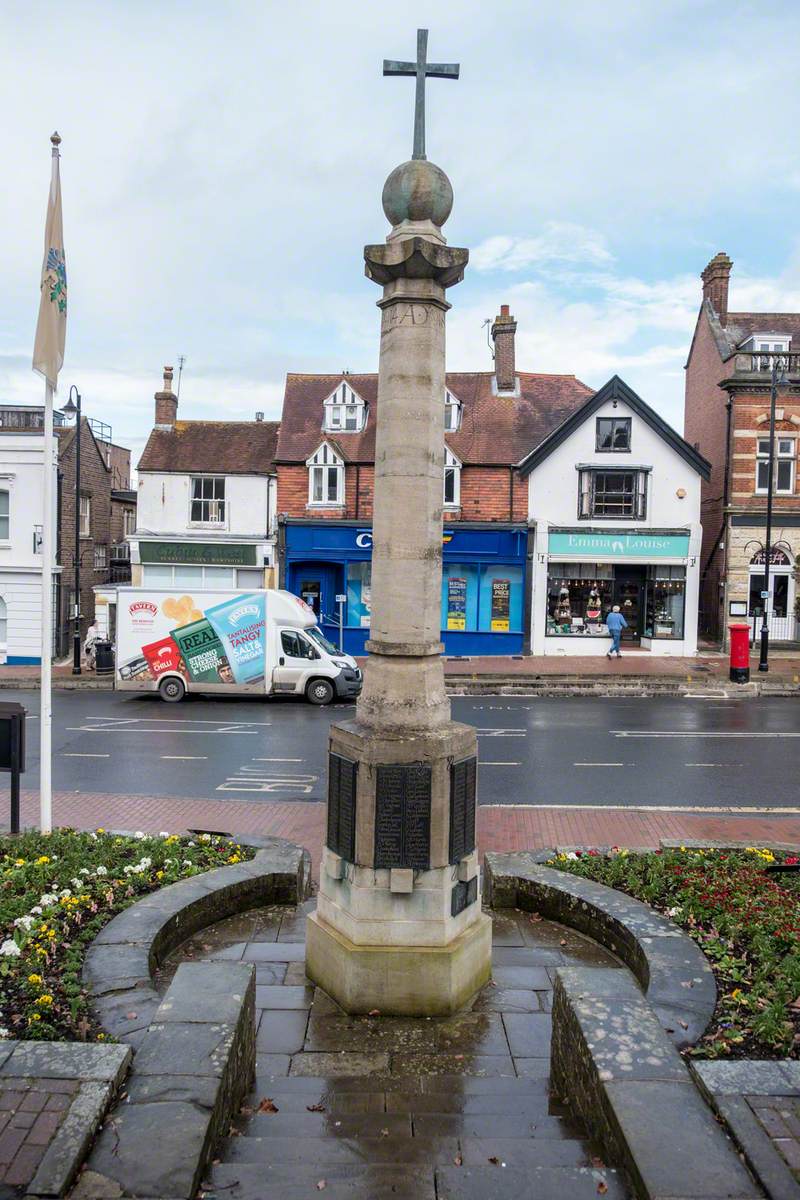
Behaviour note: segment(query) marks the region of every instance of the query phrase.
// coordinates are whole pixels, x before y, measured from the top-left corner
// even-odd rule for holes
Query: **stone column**
[[[473,728],[451,721],[440,654],[443,502],[446,287],[461,281],[469,252],[447,246],[440,230],[452,207],[452,189],[442,170],[424,160],[412,160],[393,171],[384,187],[383,208],[393,227],[385,244],[365,247],[366,275],[383,287],[377,422],[372,569],[372,623],[364,690],[353,721],[331,727],[330,740],[328,822],[317,911],[308,920],[306,972],[348,1011],[419,1015],[450,1014],[468,1003],[490,976],[491,938],[489,919],[481,913],[475,840],[476,737]]]

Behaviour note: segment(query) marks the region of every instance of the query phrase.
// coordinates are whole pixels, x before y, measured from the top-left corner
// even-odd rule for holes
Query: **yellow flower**
[[[240,855],[233,855],[228,858],[228,862],[233,864],[237,863],[241,861]]]
[[[42,984],[43,978],[40,974],[33,973],[28,976],[28,982],[32,984],[37,985]]]
[[[684,853],[686,852],[686,847],[683,845],[680,846],[680,851]]]
[[[42,994],[36,999],[36,1004],[44,1007],[48,1007],[52,1006],[53,1002],[53,996],[49,994]]]
[[[41,1016],[39,1013],[33,1012],[28,1019],[30,1024],[32,1022],[37,1022],[41,1020]]]
[[[102,827],[98,827],[96,831],[99,835],[105,833],[105,829]]]
[[[156,878],[158,879],[162,879],[164,875],[164,870],[160,870],[156,872]]]
[[[15,860],[15,866],[19,867],[25,865],[26,865],[26,859],[22,858],[19,858]]]
[[[102,1041],[106,1040],[106,1035],[103,1033],[99,1033],[96,1040],[98,1041]]]
[[[42,865],[46,864],[50,862],[49,856],[43,855],[36,859],[36,865]]]

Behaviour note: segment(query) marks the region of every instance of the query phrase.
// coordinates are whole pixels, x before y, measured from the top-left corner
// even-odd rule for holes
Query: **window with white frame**
[[[460,507],[460,475],[462,464],[449,449],[445,447],[444,485],[443,492],[443,501],[446,508]]]
[[[82,493],[79,497],[79,529],[80,537],[89,537],[91,530],[91,497]]]
[[[626,471],[598,469],[579,470],[578,519],[606,518],[643,520],[646,515],[647,489],[647,472],[642,470],[630,470]]]
[[[773,480],[774,493],[779,494],[793,494],[795,486],[795,471],[796,451],[795,438],[778,435],[775,440],[775,454]],[[766,494],[768,490],[769,468],[769,456],[770,438],[757,438],[756,493]]]
[[[316,452],[306,463],[309,471],[309,505],[323,506],[340,505],[344,503],[344,466],[342,460],[328,443],[322,443]]]
[[[0,540],[9,540],[10,536],[10,493],[6,490],[0,490]]]
[[[342,381],[335,391],[324,401],[324,428],[329,431],[342,432],[359,432],[364,428],[366,412],[366,407],[364,402],[346,382]]]
[[[211,476],[198,476],[191,479],[190,523],[195,524],[222,526],[226,522],[225,477]]]
[[[105,544],[95,544],[94,549],[94,570],[105,570],[108,564],[108,546]]]
[[[446,432],[452,432],[456,431],[460,428],[461,420],[461,403],[450,391],[446,389],[445,394],[445,411],[444,428]]]
[[[134,532],[136,525],[136,509],[125,509],[123,512],[123,526],[124,536],[129,536]]]

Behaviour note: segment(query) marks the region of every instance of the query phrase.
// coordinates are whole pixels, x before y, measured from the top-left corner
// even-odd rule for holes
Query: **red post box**
[[[750,676],[749,660],[750,638],[750,625],[742,623],[729,624],[730,640],[730,681],[740,683],[748,683]]]

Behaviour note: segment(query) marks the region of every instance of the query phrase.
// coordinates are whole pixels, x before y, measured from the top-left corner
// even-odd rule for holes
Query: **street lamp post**
[[[785,393],[790,389],[790,383],[785,373],[783,357],[776,355],[772,361],[770,404],[769,449],[767,487],[767,506],[764,554],[765,560],[764,589],[760,638],[760,654],[758,668],[759,672],[768,672],[770,598],[770,579],[772,528],[772,513],[775,449],[776,404],[778,392]]]
[[[80,594],[80,480],[81,458],[81,395],[76,386],[71,385],[68,402],[62,410],[66,415],[76,415],[76,449],[75,482],[74,541],[74,607],[73,660],[72,675],[81,675],[82,671],[81,665]],[[73,391],[77,399],[77,404],[72,400]]]

